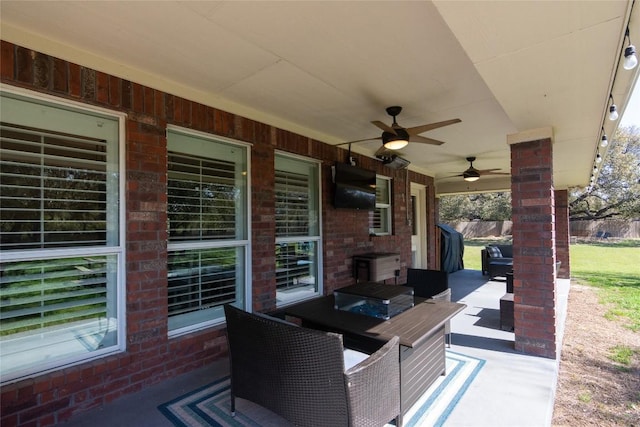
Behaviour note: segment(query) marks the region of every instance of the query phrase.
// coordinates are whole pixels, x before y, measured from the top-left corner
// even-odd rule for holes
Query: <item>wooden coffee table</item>
[[[282,308],[282,313],[300,319],[305,327],[320,329],[341,333],[344,337],[346,346],[370,353],[394,336],[398,336],[400,341],[401,397],[401,413],[408,411],[438,377],[445,374],[446,367],[444,326],[446,322],[466,307],[464,304],[429,300],[415,297],[415,306],[387,320],[383,320],[365,315],[334,309],[334,297],[332,295],[311,300]]]

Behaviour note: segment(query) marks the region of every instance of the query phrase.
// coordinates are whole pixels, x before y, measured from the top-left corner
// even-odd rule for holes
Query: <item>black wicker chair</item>
[[[399,340],[395,336],[376,352],[360,363],[345,371],[342,335],[304,328],[276,318],[257,313],[250,313],[226,304],[225,310],[231,369],[231,411],[235,415],[235,398],[244,398],[277,413],[295,425],[302,426],[382,426],[394,419],[400,423],[400,399]]]
[[[420,297],[451,302],[451,291],[448,284],[448,273],[444,271],[427,269],[421,269],[407,268],[407,281],[406,286],[414,287],[414,295]],[[451,341],[451,335],[450,320],[445,323],[445,335],[447,339],[447,343],[450,347]]]

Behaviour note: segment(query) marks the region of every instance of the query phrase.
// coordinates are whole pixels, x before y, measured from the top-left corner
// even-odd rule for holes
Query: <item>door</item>
[[[426,186],[411,182],[411,223],[412,227],[411,248],[412,255],[411,264],[412,268],[426,268],[427,264],[427,237],[426,232],[427,228],[426,201]]]

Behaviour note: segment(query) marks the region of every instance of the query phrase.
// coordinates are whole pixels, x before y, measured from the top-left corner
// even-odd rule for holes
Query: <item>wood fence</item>
[[[570,234],[572,238],[597,239],[606,239],[610,238],[621,239],[635,239],[640,238],[640,221],[604,220],[599,220],[595,221],[570,221]],[[465,221],[447,223],[468,238],[499,237],[510,236],[512,231],[512,221],[476,221],[466,222]]]

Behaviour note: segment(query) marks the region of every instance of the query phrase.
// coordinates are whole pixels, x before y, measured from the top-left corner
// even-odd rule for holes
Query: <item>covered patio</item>
[[[499,299],[505,294],[505,283],[503,279],[490,280],[478,270],[461,270],[451,274],[449,278],[452,291],[452,300],[465,303],[468,307],[452,320],[452,340],[451,351],[484,360],[485,364],[446,419],[446,426],[505,426],[537,427],[551,424],[559,361],[525,355],[513,350],[513,333],[502,330],[500,326]],[[162,383],[130,396],[119,399],[103,407],[72,418],[65,425],[70,427],[90,425],[97,427],[120,425],[159,427],[174,425],[158,410],[158,406],[206,385],[228,374],[227,360],[222,360],[216,363]],[[558,308],[559,324],[563,329],[570,280],[558,279]],[[265,416],[264,425],[282,425],[283,419],[265,410],[259,410],[260,414]]]
[[[509,379],[515,365],[545,373],[544,393],[531,399],[548,406],[552,401],[562,333],[562,284],[570,280],[568,195],[571,188],[591,185],[618,122],[608,118],[613,105],[623,114],[640,69],[625,66],[625,51],[640,35],[640,9],[634,1],[516,2],[487,1],[327,2],[29,2],[8,0],[1,3],[2,191],[3,352],[2,389],[2,423],[53,425],[147,388],[224,365],[227,351],[223,306],[229,302],[248,311],[269,312],[355,284],[354,259],[367,253],[395,253],[399,263],[386,283],[405,283],[407,267],[439,269],[438,197],[442,195],[511,190],[513,203],[514,333],[491,328],[502,292],[499,285],[456,272],[453,298],[480,309],[454,319],[454,348],[483,353],[496,378]],[[348,164],[367,176],[367,209],[346,208],[337,201],[336,171]],[[507,407],[500,401],[518,395],[478,378],[483,406]],[[537,389],[533,374],[510,383],[522,392],[521,404]],[[408,143],[400,151],[381,146],[394,140]]]

